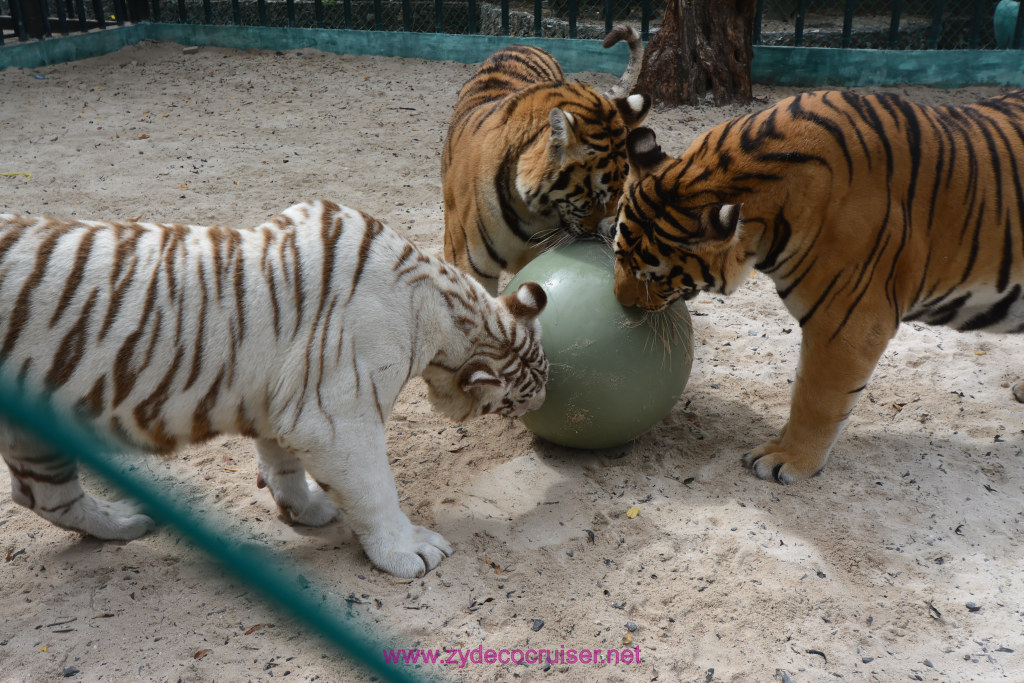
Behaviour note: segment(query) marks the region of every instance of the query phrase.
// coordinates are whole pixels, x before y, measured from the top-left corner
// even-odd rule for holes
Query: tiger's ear
[[[627,97],[619,98],[614,100],[616,106],[627,128],[633,128],[638,125],[645,119],[651,108],[652,100],[650,96],[645,94],[634,94]]]
[[[547,297],[542,287],[537,282],[527,282],[519,286],[515,293],[503,297],[505,304],[511,313],[518,319],[534,320],[544,309],[547,302]]]
[[[707,211],[705,222],[709,231],[714,238],[723,241],[732,239],[736,234],[738,229],[741,224],[740,215],[741,204],[723,204],[712,207]]]
[[[551,128],[550,145],[555,151],[563,153],[576,143],[575,124],[574,116],[560,108],[556,107],[550,110],[549,115],[549,123]]]
[[[460,389],[466,391],[470,389],[488,387],[488,386],[499,387],[503,385],[501,378],[488,366],[482,362],[478,361],[470,361],[460,370],[458,382]]]
[[[635,174],[640,178],[647,177],[664,160],[668,157],[657,144],[655,134],[651,129],[644,127],[633,129],[628,135],[626,141],[628,161],[631,174]]]

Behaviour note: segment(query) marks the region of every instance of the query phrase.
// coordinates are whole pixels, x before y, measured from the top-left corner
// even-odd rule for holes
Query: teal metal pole
[[[221,564],[237,579],[249,585],[283,613],[315,630],[344,655],[384,680],[402,683],[415,683],[415,679],[397,665],[385,664],[382,645],[363,630],[357,632],[343,620],[344,608],[327,601],[314,599],[315,591],[301,588],[293,577],[299,576],[298,569],[243,544],[227,542],[223,534],[197,520],[143,479],[125,472],[115,465],[111,456],[116,450],[73,422],[60,418],[48,403],[29,396],[6,381],[0,381],[0,417],[90,468],[128,496],[140,502],[155,521],[173,526],[181,535]]]

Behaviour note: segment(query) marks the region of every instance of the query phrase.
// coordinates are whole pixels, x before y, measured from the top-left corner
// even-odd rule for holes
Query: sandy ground
[[[1006,387],[1022,372],[1020,340],[907,325],[890,346],[821,477],[789,487],[761,481],[739,465],[742,452],[774,435],[784,422],[800,334],[766,279],[759,277],[727,300],[703,295],[692,304],[697,354],[686,395],[667,419],[631,445],[600,453],[574,452],[542,443],[517,423],[488,417],[459,427],[430,412],[420,380],[407,385],[388,429],[388,446],[405,511],[451,540],[457,553],[420,581],[398,581],[373,569],[343,522],[313,531],[283,525],[267,490],[256,490],[256,463],[247,440],[230,436],[187,451],[173,461],[140,455],[136,468],[229,535],[258,543],[277,556],[300,563],[314,589],[332,597],[393,647],[474,650],[640,648],[642,664],[490,664],[410,666],[409,672],[472,680],[644,681],[1021,680],[1024,676],[1024,476],[1020,406]],[[0,189],[0,210],[91,218],[129,218],[254,225],[299,199],[326,197],[365,210],[431,250],[441,245],[440,147],[457,90],[473,67],[450,63],[340,56],[307,50],[281,53],[207,49],[185,56],[180,45],[144,43],[107,56],[40,69],[0,71],[0,174]],[[366,675],[262,602],[167,528],[130,543],[102,543],[57,529],[11,502],[6,468],[0,480],[0,680],[80,680],[366,680]],[[666,151],[679,154],[699,131],[748,109],[701,107],[655,111],[649,119]],[[904,89],[927,101],[965,101],[996,92]],[[757,88],[758,107],[789,94],[784,88]],[[109,487],[93,475],[85,481],[90,490],[111,496]],[[605,88],[613,77],[581,73],[580,78]]]

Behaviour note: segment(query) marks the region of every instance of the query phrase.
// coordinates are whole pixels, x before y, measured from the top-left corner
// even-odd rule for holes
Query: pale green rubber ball
[[[547,295],[547,306],[540,316],[543,347],[550,363],[545,402],[539,409],[521,417],[524,424],[537,435],[556,444],[581,449],[601,449],[621,445],[637,437],[665,418],[679,399],[689,378],[693,357],[692,321],[682,300],[663,313],[646,315],[638,309],[622,307],[613,294],[613,251],[597,241],[580,241],[547,250],[520,270],[505,289],[505,293],[514,292],[519,285],[530,280],[541,284]]]

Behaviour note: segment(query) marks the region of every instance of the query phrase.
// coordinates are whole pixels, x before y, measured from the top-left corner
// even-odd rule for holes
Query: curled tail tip
[[[606,50],[621,40],[625,39],[632,50],[640,41],[640,37],[636,30],[631,25],[625,24],[615,25],[606,36],[603,42],[603,46]]]

